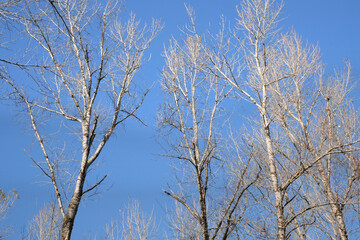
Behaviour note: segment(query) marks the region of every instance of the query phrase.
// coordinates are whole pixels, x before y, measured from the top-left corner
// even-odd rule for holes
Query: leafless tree
[[[28,236],[25,238],[31,240],[33,239],[36,240],[59,240],[61,236],[61,227],[62,219],[60,211],[56,204],[57,203],[51,203],[40,210],[38,214],[36,214],[30,223],[28,227]]]
[[[4,220],[8,211],[13,205],[15,201],[18,197],[17,193],[15,190],[10,192],[6,194],[1,188],[0,190],[0,221]],[[11,227],[7,227],[4,229],[0,229],[0,239],[4,239],[8,237],[10,233],[11,229]]]
[[[233,181],[229,180],[225,166],[228,162],[223,153],[226,143],[220,141],[224,132],[226,116],[221,110],[222,105],[229,95],[231,88],[228,84],[210,72],[211,65],[206,54],[205,39],[197,32],[194,11],[188,5],[186,9],[190,18],[190,25],[185,27],[183,40],[172,39],[170,45],[164,50],[165,64],[162,74],[162,85],[165,101],[159,118],[159,122],[166,148],[165,157],[176,160],[173,165],[177,181],[177,185],[164,192],[176,201],[176,208],[170,217],[175,239],[228,239],[241,221],[246,208],[241,205],[247,190],[253,183],[254,179],[249,181],[247,174],[251,167],[249,161],[245,161],[243,167],[236,172],[240,177]]]
[[[107,142],[118,126],[130,118],[140,119],[136,116],[136,112],[142,104],[147,93],[146,89],[140,89],[135,86],[134,77],[143,64],[144,53],[162,27],[156,20],[149,26],[141,26],[134,14],[130,14],[129,20],[124,23],[118,20],[117,14],[120,10],[120,3],[116,1],[108,1],[103,5],[89,0],[67,1],[42,0],[44,1],[24,1],[26,8],[25,17],[19,21],[29,39],[29,48],[24,51],[26,55],[17,60],[12,60],[11,65],[19,67],[25,71],[24,81],[2,77],[11,89],[10,98],[22,106],[27,114],[31,128],[42,153],[42,159],[29,154],[34,163],[51,182],[62,218],[61,239],[70,239],[76,215],[81,201],[85,195],[95,190],[104,180],[106,176],[99,178],[97,182],[89,185],[86,181],[89,171],[98,158]]]
[[[112,240],[118,240],[122,239],[127,240],[145,240],[156,239],[156,233],[157,229],[155,220],[152,213],[148,215],[141,211],[139,204],[137,200],[131,200],[127,206],[122,210],[120,212],[121,217],[120,221],[113,221],[106,226],[106,235],[105,239]]]
[[[289,47],[283,49],[276,59],[283,59],[284,65],[291,67],[292,76],[269,86],[269,92],[273,95],[275,108],[274,123],[279,124],[288,142],[295,146],[300,154],[298,160],[303,166],[294,173],[288,180],[299,179],[300,175],[309,172],[315,173],[314,179],[320,189],[312,189],[319,194],[323,193],[326,198],[315,198],[317,202],[307,200],[306,196],[301,197],[308,202],[312,202],[314,207],[321,206],[330,210],[332,216],[335,235],[340,239],[348,239],[345,221],[344,209],[352,208],[358,197],[358,187],[354,184],[357,175],[356,168],[358,145],[359,138],[358,134],[356,110],[350,104],[348,84],[350,76],[350,65],[343,74],[336,74],[330,79],[323,80],[322,67],[316,64],[318,58],[305,57],[307,52],[301,51],[301,42],[296,35],[283,36],[280,43],[284,45],[284,40]],[[278,73],[287,68],[275,68]],[[313,75],[310,69],[318,69]],[[287,156],[287,162],[291,160],[292,155]],[[286,156],[283,152],[276,149],[282,156]],[[306,59],[312,59],[307,65]],[[308,53],[313,53],[309,48]]]
[[[275,214],[277,222],[277,229],[276,234],[278,239],[286,239],[286,226],[289,224],[286,218],[285,206],[287,205],[285,198],[289,185],[293,183],[296,179],[292,179],[287,176],[282,176],[281,166],[277,160],[278,152],[276,149],[276,133],[274,133],[273,125],[274,113],[271,103],[272,97],[269,89],[271,85],[292,76],[287,73],[277,72],[278,66],[276,62],[278,59],[276,46],[273,46],[273,37],[276,32],[274,28],[276,24],[282,5],[277,6],[275,1],[255,1],[244,1],[238,11],[239,16],[238,25],[243,29],[246,42],[242,44],[244,51],[238,53],[245,55],[245,65],[240,67],[244,68],[244,74],[247,78],[245,82],[240,80],[240,69],[239,63],[231,59],[226,57],[228,52],[224,53],[209,53],[211,61],[215,67],[217,75],[224,78],[228,82],[238,91],[257,107],[261,121],[259,122],[260,130],[257,135],[259,136],[255,143],[259,147],[256,154],[258,159],[264,170],[262,185],[259,190],[271,191],[267,195],[269,200],[274,202],[275,212],[271,209],[267,210]],[[266,235],[270,234],[266,230]],[[289,166],[283,166],[284,169]]]
[[[359,202],[359,185],[358,187],[359,173],[358,169],[359,161],[359,125],[358,112],[351,102],[349,97],[350,89],[349,85],[350,79],[350,66],[348,62],[345,70],[337,72],[328,79],[322,80],[319,91],[319,101],[321,104],[314,112],[314,117],[316,120],[316,125],[312,127],[312,135],[303,135],[304,139],[307,143],[308,150],[314,157],[325,148],[337,150],[318,161],[313,171],[309,172],[313,178],[315,189],[313,200],[316,199],[323,207],[319,209],[318,218],[324,221],[316,221],[320,224],[319,228],[328,238],[335,239],[347,239],[351,238],[349,232],[354,235],[360,226],[356,222],[358,213],[357,209]]]
[[[267,238],[288,239],[295,232],[300,239],[306,239],[308,228],[314,221],[314,209],[323,205],[330,205],[339,232],[345,232],[340,215],[339,207],[334,198],[330,198],[325,202],[313,202],[308,200],[304,192],[310,181],[307,173],[316,168],[321,173],[322,162],[336,154],[356,151],[355,145],[358,141],[351,132],[351,137],[327,144],[329,137],[319,133],[320,129],[330,129],[320,122],[321,109],[328,105],[321,99],[323,68],[320,61],[319,52],[316,47],[304,44],[296,33],[292,32],[280,34],[277,25],[282,6],[282,2],[271,0],[244,0],[238,10],[238,28],[242,31],[233,33],[239,41],[233,48],[234,42],[223,37],[218,42],[222,44],[207,54],[215,69],[214,74],[228,82],[241,97],[256,106],[259,118],[259,122],[255,125],[250,142],[255,146],[254,155],[263,170],[258,184],[257,199],[262,208],[275,216],[277,226],[275,232],[270,221],[265,218],[266,223],[256,226],[263,238]],[[343,76],[336,79],[335,84],[340,85],[347,81],[348,77]],[[339,175],[338,169],[330,167],[327,171]],[[335,102],[344,103],[344,96],[336,98]],[[320,185],[329,187],[329,181],[321,181]],[[338,107],[334,103],[330,111],[337,111]],[[352,123],[347,128],[354,129]],[[347,130],[339,135],[346,135]],[[344,178],[345,182],[352,178]],[[325,195],[331,191],[327,189]],[[336,87],[332,84],[330,89]],[[260,198],[269,202],[263,202]]]

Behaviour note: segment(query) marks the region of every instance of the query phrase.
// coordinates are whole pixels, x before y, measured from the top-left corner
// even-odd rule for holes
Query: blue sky
[[[150,22],[152,18],[161,19],[165,25],[164,29],[154,41],[151,50],[151,60],[138,75],[139,80],[149,82],[155,82],[153,89],[140,112],[140,114],[149,127],[144,127],[135,122],[128,122],[126,126],[120,128],[115,137],[111,140],[100,158],[101,164],[98,170],[100,178],[101,173],[108,173],[109,177],[102,189],[106,191],[100,195],[82,203],[75,225],[73,239],[84,239],[85,234],[101,236],[106,223],[118,216],[118,211],[127,203],[129,198],[137,198],[146,211],[154,210],[158,224],[166,224],[165,211],[169,200],[162,192],[171,181],[172,171],[169,165],[169,161],[158,156],[161,150],[156,141],[156,133],[155,119],[158,106],[161,100],[158,81],[163,62],[161,52],[171,36],[179,36],[178,28],[185,24],[187,19],[183,0],[130,0],[125,3],[123,15],[124,19],[131,10],[143,21]],[[360,75],[360,17],[359,13],[360,1],[356,0],[286,0],[282,14],[283,20],[280,24],[284,32],[293,28],[304,40],[319,45],[327,71],[331,72],[333,67],[342,68],[344,59],[349,58],[352,65],[354,79],[358,79]],[[52,189],[49,184],[44,183],[45,178],[23,151],[31,146],[32,142],[29,132],[19,122],[15,120],[18,116],[11,106],[0,105],[0,124],[1,128],[0,149],[1,154],[0,183],[0,188],[7,190],[15,189],[19,192],[20,198],[10,212],[4,223],[11,225],[16,225],[14,235],[9,239],[17,239],[21,230],[44,203],[51,199]],[[240,1],[228,0],[194,0],[187,2],[194,8],[200,29],[206,29],[210,24],[216,26],[219,21],[219,17],[222,13],[233,24],[236,17],[236,11],[235,7]],[[360,99],[359,88],[354,93],[355,100],[359,105]]]

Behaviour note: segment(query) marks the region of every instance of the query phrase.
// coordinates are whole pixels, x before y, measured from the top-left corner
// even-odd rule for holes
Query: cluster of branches
[[[105,226],[103,236],[99,239],[108,240],[116,240],[120,239],[135,240],[137,239],[144,240],[156,239],[157,227],[153,214],[147,215],[141,209],[138,200],[132,200],[120,210],[120,216],[118,220],[114,220]],[[62,216],[56,203],[51,203],[45,205],[32,219],[25,230],[22,234],[21,239],[28,240],[60,240],[62,231]],[[85,235],[86,239],[97,239],[96,236],[91,236]]]
[[[0,191],[0,221],[4,220],[9,210],[13,205],[18,196],[17,192],[14,190],[7,193],[5,193],[1,188]],[[0,239],[4,239],[10,235],[12,229],[11,226],[7,226],[7,227],[0,229]]]
[[[283,2],[272,0],[244,0],[238,8],[238,19],[235,29],[226,30],[227,23],[222,20],[220,31],[215,35],[209,33],[201,35],[197,32],[193,11],[187,7],[191,24],[184,29],[184,41],[173,40],[164,52],[165,60],[162,83],[165,100],[159,121],[168,150],[166,157],[174,159],[177,185],[164,192],[171,196],[176,203],[172,224],[175,239],[320,239],[347,239],[358,236],[359,176],[359,124],[358,113],[349,96],[350,64],[346,63],[345,69],[327,77],[320,59],[318,47],[305,44],[294,31],[281,34],[277,26]],[[251,116],[250,120],[237,114],[227,117],[224,111],[226,107],[244,103]],[[247,126],[234,131],[235,126]],[[229,131],[224,127],[233,124]]]
[[[59,239],[70,239],[80,202],[86,194],[94,194],[107,175],[101,177],[96,183],[87,183],[89,173],[104,147],[119,125],[131,118],[141,121],[136,114],[147,93],[147,89],[141,89],[135,85],[134,76],[143,65],[145,52],[162,27],[161,23],[155,20],[149,25],[143,25],[131,14],[126,22],[121,22],[117,16],[120,11],[121,2],[109,0],[102,4],[87,0],[69,1],[43,1],[25,1],[20,4],[22,8],[14,23],[24,36],[29,48],[22,51],[25,55],[1,60],[8,65],[2,69],[1,79],[8,89],[7,98],[20,105],[27,118],[43,156],[28,154],[32,161],[51,182],[56,198],[57,208],[61,217],[61,232]],[[25,73],[24,80],[13,79],[12,68],[22,69]],[[12,6],[9,0],[6,10]],[[50,126],[59,126],[52,130]],[[39,218],[45,215],[40,213]]]
[[[194,11],[187,6],[190,24],[184,27],[182,39],[172,38],[163,53],[165,61],[161,83],[164,99],[158,119],[165,157],[173,160],[176,181],[164,191],[175,203],[169,214],[172,239],[321,239],[348,239],[359,235],[359,126],[358,111],[349,97],[351,68],[348,62],[345,68],[327,77],[317,46],[304,44],[296,32],[280,33],[278,25],[283,2],[274,0],[243,0],[237,8],[238,16],[236,25],[228,31],[226,21],[222,20],[217,34],[199,34],[196,24]],[[21,106],[27,116],[42,156],[28,154],[30,158],[52,184],[56,201],[40,211],[31,224],[28,239],[70,239],[79,206],[85,195],[95,193],[107,175],[90,184],[87,177],[107,142],[118,126],[131,117],[141,122],[136,114],[148,92],[135,86],[134,77],[143,64],[144,53],[163,26],[155,20],[150,26],[141,26],[132,13],[126,23],[118,21],[119,2],[110,0],[104,5],[94,4],[90,0],[64,1],[25,1],[23,8],[10,18],[27,37],[29,48],[21,58],[2,59],[1,77],[8,90],[8,98]],[[151,216],[145,216],[139,210],[139,206],[136,201],[122,217],[122,223],[112,222],[106,229],[107,239],[150,239],[156,229]],[[11,7],[17,5],[18,1],[8,1],[8,5],[0,5],[0,15],[7,16]],[[12,77],[12,68],[21,69],[26,73],[23,81]],[[245,107],[250,117],[242,117],[238,105]],[[54,132],[46,126],[61,126]]]

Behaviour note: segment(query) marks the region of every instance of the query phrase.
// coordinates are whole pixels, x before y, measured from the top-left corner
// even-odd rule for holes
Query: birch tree
[[[131,118],[141,121],[136,114],[148,91],[135,86],[135,75],[144,63],[145,52],[161,28],[161,24],[155,20],[151,25],[142,25],[132,13],[126,22],[119,21],[120,2],[116,1],[107,1],[104,5],[87,0],[71,1],[43,1],[25,1],[25,17],[19,21],[29,42],[29,48],[24,51],[26,55],[20,59],[8,61],[11,65],[23,69],[27,75],[21,79],[1,78],[8,84],[11,100],[22,106],[42,154],[42,157],[29,154],[32,161],[51,182],[62,219],[61,239],[70,239],[79,206],[84,196],[94,191],[105,180],[106,175],[91,183],[86,181],[90,171],[99,157],[104,147],[119,125]]]
[[[350,66],[348,62],[344,70],[336,71],[334,75],[322,81],[319,92],[320,94],[319,98],[321,105],[314,114],[317,120],[316,129],[311,137],[304,135],[304,137],[307,142],[308,151],[314,156],[324,148],[336,148],[337,150],[318,161],[314,169],[310,173],[313,178],[315,189],[313,199],[316,199],[323,207],[318,209],[319,211],[318,218],[321,219],[319,228],[325,236],[331,239],[348,239],[358,232],[359,225],[356,223],[358,214],[357,210],[359,199],[359,188],[357,183],[359,179],[358,165],[359,163],[359,127],[358,111],[354,106],[349,96],[350,90],[349,84],[350,80]]]
[[[263,176],[267,184],[260,187],[262,190],[271,189],[271,194],[268,198],[274,201],[273,205],[277,223],[277,229],[276,234],[278,239],[286,239],[286,231],[287,223],[284,197],[288,186],[282,186],[287,182],[281,179],[281,172],[276,158],[277,154],[275,149],[276,145],[272,128],[273,118],[270,102],[272,97],[269,90],[269,86],[290,76],[278,74],[270,63],[276,59],[276,50],[271,46],[276,24],[282,5],[278,5],[273,1],[244,1],[238,10],[239,20],[239,27],[243,28],[246,44],[245,51],[239,53],[245,55],[246,80],[242,82],[231,73],[236,73],[236,63],[224,58],[225,54],[209,54],[210,58],[216,69],[216,74],[222,77],[256,106],[260,117],[259,132],[260,137],[256,144],[260,146],[264,146],[262,154],[258,156],[266,172]]]
[[[251,143],[255,144],[255,157],[263,170],[258,185],[258,194],[267,204],[257,199],[262,209],[274,215],[276,219],[276,229],[272,225],[271,217],[266,217],[264,223],[254,227],[260,232],[258,237],[284,239],[288,239],[295,233],[299,239],[306,239],[310,225],[315,221],[313,210],[324,204],[330,206],[333,217],[336,221],[337,231],[345,237],[345,232],[337,205],[334,198],[329,198],[326,203],[308,201],[305,191],[310,182],[308,172],[316,167],[321,172],[322,162],[334,155],[343,152],[356,152],[355,144],[359,141],[354,137],[349,138],[326,145],[330,135],[321,138],[318,131],[323,125],[320,121],[320,109],[327,105],[321,98],[322,89],[323,71],[317,47],[304,44],[299,36],[293,31],[281,35],[277,26],[281,10],[283,6],[281,1],[265,0],[244,0],[238,8],[238,31],[233,31],[239,41],[231,51],[221,52],[209,51],[208,56],[214,67],[214,74],[228,82],[240,96],[255,106],[259,121],[257,122]],[[223,38],[221,49],[227,49],[233,45],[234,41]],[[349,79],[345,76],[337,78],[336,84],[341,85]],[[327,193],[331,192],[327,181],[321,181],[321,185],[328,187]],[[338,174],[337,170],[329,166],[328,171]],[[336,101],[344,102],[344,97],[338,97]],[[336,111],[337,107],[333,105],[330,112]],[[345,177],[344,181],[351,179]]]
[[[245,198],[246,191],[257,178],[248,180],[248,172],[251,168],[249,161],[244,161],[244,167],[239,169],[238,176],[234,182],[227,176],[226,167],[228,161],[225,157],[225,143],[220,141],[225,131],[222,124],[226,119],[225,114],[221,110],[222,105],[231,91],[231,87],[209,71],[211,66],[206,54],[206,40],[197,31],[194,12],[188,5],[186,9],[190,19],[190,25],[185,27],[184,40],[172,39],[170,45],[164,50],[165,66],[162,73],[162,88],[165,100],[160,115],[159,120],[167,158],[173,159],[177,185],[170,187],[164,192],[176,201],[176,209],[170,216],[175,239],[228,239],[242,220],[246,207],[241,204]]]

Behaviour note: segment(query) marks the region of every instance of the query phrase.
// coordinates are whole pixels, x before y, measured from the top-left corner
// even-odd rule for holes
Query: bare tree
[[[7,195],[1,188],[0,191],[0,221],[4,220],[8,211],[13,205],[18,196],[17,192],[15,190],[10,192]],[[4,239],[8,237],[10,233],[11,229],[11,227],[7,227],[4,229],[0,229],[0,239]]]
[[[214,74],[231,84],[237,93],[255,106],[259,117],[259,122],[255,125],[254,132],[249,140],[254,146],[254,155],[263,170],[260,179],[257,183],[258,189],[256,197],[262,209],[276,216],[276,221],[270,221],[266,217],[264,223],[256,226],[261,236],[267,238],[288,239],[295,232],[300,239],[305,239],[310,225],[315,221],[313,209],[325,205],[330,205],[337,227],[337,231],[342,232],[342,239],[346,239],[346,232],[340,216],[339,206],[332,197],[325,202],[313,202],[308,200],[305,191],[310,181],[307,173],[315,168],[321,173],[322,162],[336,154],[353,152],[357,149],[353,146],[359,141],[354,136],[354,124],[348,125],[347,129],[352,129],[351,138],[344,138],[340,141],[332,141],[332,144],[324,144],[330,137],[320,133],[320,129],[329,129],[329,125],[323,128],[321,113],[320,109],[327,105],[321,98],[323,69],[320,61],[319,52],[316,47],[303,44],[299,36],[293,32],[280,34],[277,24],[283,3],[272,0],[244,0],[238,10],[238,28],[243,32],[243,37],[234,31],[239,44],[234,46],[234,41],[222,37],[219,45],[207,54],[215,69]],[[349,78],[343,75],[334,82],[341,86]],[[320,181],[322,186],[329,186],[329,181]],[[330,111],[337,111],[338,107],[334,103]],[[344,96],[335,98],[340,102],[344,103]],[[328,172],[337,172],[337,168],[330,167]],[[277,222],[276,231],[273,230],[272,222]],[[345,130],[340,136],[346,135],[349,130]],[[352,178],[344,178],[345,182]],[[263,202],[260,197],[269,203]],[[328,188],[325,195],[330,192]],[[332,85],[331,90],[336,86]]]
[[[233,182],[228,177],[225,165],[229,164],[225,156],[225,142],[221,142],[226,117],[221,107],[231,91],[231,87],[213,74],[209,68],[212,68],[207,56],[204,36],[200,36],[196,29],[194,10],[187,6],[186,9],[190,18],[190,26],[185,27],[184,40],[178,41],[172,38],[170,46],[164,50],[165,64],[162,74],[162,85],[165,101],[159,118],[159,122],[162,132],[162,136],[167,146],[165,157],[176,160],[174,166],[177,181],[177,185],[164,192],[176,201],[176,210],[171,216],[175,239],[228,239],[242,220],[245,209],[241,204],[248,188],[253,184],[254,180],[248,181],[247,172],[251,168],[248,161],[237,173],[240,177]]]
[[[141,211],[139,204],[137,200],[131,200],[128,204],[124,209],[120,211],[121,219],[121,223],[118,221],[112,221],[110,224],[106,225],[106,235],[105,239],[114,240],[118,240],[122,239],[129,240],[145,240],[156,239],[156,223],[152,213],[148,215]]]
[[[26,1],[26,17],[20,21],[29,39],[29,48],[21,59],[12,61],[12,65],[22,68],[28,74],[25,81],[3,78],[10,88],[12,100],[24,107],[36,140],[42,153],[42,161],[39,156],[35,157],[29,155],[33,161],[51,182],[55,193],[57,202],[62,218],[61,239],[70,239],[76,215],[81,201],[85,195],[93,191],[103,182],[106,176],[89,185],[86,181],[89,171],[98,158],[107,142],[118,126],[130,118],[140,119],[136,116],[136,112],[142,104],[147,92],[135,87],[134,76],[143,64],[144,53],[162,27],[156,20],[149,26],[142,26],[132,13],[125,24],[116,19],[120,6],[119,1],[107,1],[104,6],[89,0],[69,1]],[[54,132],[44,124],[57,127]]]
[[[278,239],[286,239],[286,227],[288,223],[285,210],[286,203],[284,198],[289,186],[295,179],[289,182],[281,176],[281,167],[277,160],[276,141],[274,131],[272,127],[274,115],[271,103],[271,94],[269,90],[271,85],[292,76],[287,73],[283,74],[278,72],[276,49],[273,45],[272,38],[276,32],[274,28],[276,24],[282,5],[277,6],[275,1],[243,1],[240,9],[238,9],[239,19],[239,27],[243,28],[246,42],[244,45],[245,52],[239,52],[239,54],[244,54],[246,65],[242,66],[247,77],[246,82],[241,82],[238,63],[222,53],[210,53],[209,56],[216,69],[216,74],[222,77],[251,102],[256,106],[260,116],[261,121],[259,122],[260,130],[258,133],[259,138],[255,142],[259,147],[257,153],[259,161],[265,171],[262,177],[266,183],[261,186],[261,190],[270,190],[269,200],[274,201],[275,214],[277,222],[277,229],[276,234]]]
[[[358,167],[359,153],[359,125],[358,112],[351,102],[349,96],[350,66],[348,62],[345,71],[338,71],[328,79],[322,80],[319,92],[320,93],[319,100],[321,104],[314,112],[314,117],[317,123],[313,128],[313,135],[304,135],[304,139],[307,143],[308,150],[314,157],[325,148],[333,149],[337,150],[318,161],[314,169],[310,172],[313,177],[314,183],[316,190],[314,199],[324,206],[320,210],[319,218],[324,221],[319,221],[321,230],[331,239],[349,239],[349,231],[354,235],[360,226],[354,222],[358,214],[357,209],[359,201],[359,189],[358,185],[359,175]]]
[[[293,34],[293,36],[283,36],[281,42],[289,46],[283,49],[276,59],[283,59],[284,65],[291,67],[293,73],[291,77],[275,83],[269,86],[273,98],[276,111],[274,115],[274,123],[279,124],[288,142],[297,147],[299,154],[298,160],[302,165],[287,182],[300,178],[302,174],[312,172],[317,176],[313,178],[320,189],[316,189],[318,194],[324,193],[326,197],[324,201],[317,198],[317,202],[307,200],[307,196],[301,196],[308,202],[312,202],[314,207],[321,206],[329,209],[334,220],[334,229],[338,239],[348,239],[343,208],[353,207],[358,197],[357,187],[354,183],[356,179],[356,158],[359,138],[358,133],[356,111],[350,104],[348,84],[350,76],[350,65],[343,74],[337,74],[331,79],[324,80],[321,66],[317,66],[318,58],[305,57],[307,52],[301,51],[301,42],[297,36]],[[311,74],[310,69],[320,69],[315,71],[316,75]],[[275,68],[278,73],[287,68]],[[285,157],[290,161],[294,154]],[[286,156],[283,152],[276,149],[282,156]],[[306,64],[306,58],[311,60]],[[309,49],[308,53],[314,52]],[[310,183],[309,178],[306,183]]]
[[[61,236],[61,225],[62,221],[61,214],[59,209],[56,205],[56,203],[51,203],[51,204],[44,206],[44,208],[40,210],[38,214],[36,214],[30,223],[28,229],[28,236],[25,238],[31,240],[33,239],[36,240],[59,240]]]

